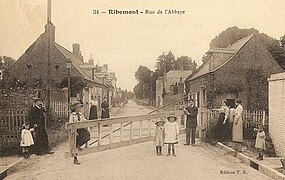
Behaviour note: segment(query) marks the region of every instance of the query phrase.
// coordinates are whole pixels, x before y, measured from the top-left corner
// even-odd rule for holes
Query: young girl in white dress
[[[169,156],[171,155],[171,151],[172,149],[172,154],[175,158],[176,157],[174,145],[177,144],[178,144],[179,126],[178,122],[175,120],[177,120],[177,116],[176,118],[175,114],[171,114],[167,117],[168,121],[169,122],[165,123],[165,142],[163,143],[168,144],[168,152],[167,156]]]
[[[20,146],[22,147],[23,157],[25,158],[29,158],[30,156],[29,152],[30,146],[32,146],[34,143],[33,138],[31,132],[31,131],[35,131],[34,130],[33,128],[30,129],[28,124],[23,124],[23,128],[21,132],[21,139]]]

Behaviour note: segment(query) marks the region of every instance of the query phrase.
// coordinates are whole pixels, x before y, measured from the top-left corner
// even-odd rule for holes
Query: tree
[[[152,72],[145,66],[139,66],[138,70],[135,73],[136,80],[140,82],[135,86],[134,91],[136,95],[137,98],[142,99],[148,98],[150,97],[151,87],[151,76]]]
[[[194,62],[192,62],[192,59],[190,57],[186,56],[182,56],[178,58],[176,58],[178,59],[174,61],[173,69],[176,70],[191,70],[196,68],[197,67],[194,67],[198,65]]]
[[[164,72],[166,73],[173,69],[174,64],[175,60],[175,58],[174,54],[170,51],[169,52],[166,56],[164,52],[163,53],[163,54],[159,56],[156,63],[156,67],[155,71],[157,72],[159,76],[162,76]]]
[[[259,31],[253,28],[249,29],[239,29],[239,28],[235,26],[229,28],[222,32],[212,40],[210,44],[210,48],[217,47],[225,48],[239,40],[253,33],[257,34],[256,35],[261,41],[265,47],[270,53],[277,62],[285,69],[285,52],[284,48],[285,40],[285,36],[283,36],[278,40],[271,37],[263,33],[259,33]],[[203,62],[207,62],[207,55],[203,60]]]

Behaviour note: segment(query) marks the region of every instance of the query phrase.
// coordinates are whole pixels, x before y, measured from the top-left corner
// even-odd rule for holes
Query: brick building
[[[270,76],[269,81],[269,131],[274,144],[277,155],[285,157],[285,125],[284,121],[285,115],[285,110],[284,106],[285,102],[285,73],[278,73],[280,74],[275,74]]]
[[[197,70],[197,71],[190,75],[185,82],[187,94],[188,92],[199,107],[216,108],[220,107],[222,100],[226,99],[230,102],[230,106],[234,106],[234,100],[240,98],[243,102],[243,106],[247,109],[261,110],[262,109],[266,110],[268,95],[268,88],[267,79],[271,74],[285,71],[280,66],[265,48],[255,34],[252,34],[239,40],[226,48],[214,48],[209,50],[203,64]]]

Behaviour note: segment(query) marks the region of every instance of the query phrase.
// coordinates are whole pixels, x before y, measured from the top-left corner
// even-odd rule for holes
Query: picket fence
[[[28,108],[26,107],[18,107],[14,108],[10,107],[8,108],[4,108],[0,109],[0,150],[3,149],[14,147],[19,145],[21,136],[22,125],[27,121],[28,112]],[[63,118],[67,117],[68,113],[68,108],[66,103],[64,102],[56,101],[52,101],[51,103],[52,115],[58,118]]]
[[[269,124],[269,120],[268,116],[265,111],[252,111],[244,110],[242,115],[243,123],[245,128],[258,127],[261,125],[266,126],[270,125]],[[219,113],[219,111],[215,109],[201,109],[201,114],[200,112],[201,118],[200,117],[201,122],[200,123],[208,128],[211,124],[217,122]],[[234,116],[233,113],[232,115],[231,113],[229,118],[233,120]]]

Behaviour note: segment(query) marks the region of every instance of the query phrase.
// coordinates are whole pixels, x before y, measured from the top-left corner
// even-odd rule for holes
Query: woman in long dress
[[[98,115],[97,111],[98,107],[98,101],[96,100],[96,96],[95,98],[92,94],[90,103],[91,107],[90,106],[89,120],[91,120],[98,119]]]
[[[229,109],[227,101],[223,100],[225,101],[222,101],[222,105],[219,110],[219,113],[218,120],[217,124],[215,128],[215,141],[217,141],[221,142],[225,140],[229,136],[228,131],[229,128],[228,125]]]
[[[239,99],[238,99],[234,101],[236,102],[235,103],[237,107],[236,107],[234,120],[233,127],[233,132],[232,141],[237,142],[241,142],[239,143],[243,142],[243,123],[242,116],[243,108],[241,104],[243,102]]]
[[[109,109],[109,103],[107,98],[105,96],[101,105],[102,111],[101,115],[101,119],[108,118],[110,118]]]

